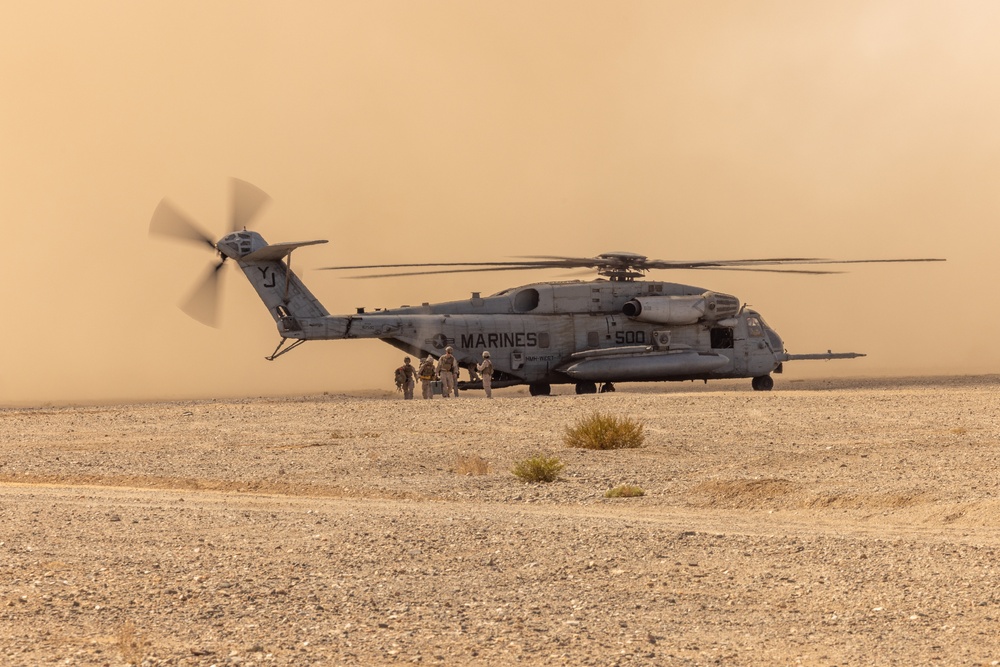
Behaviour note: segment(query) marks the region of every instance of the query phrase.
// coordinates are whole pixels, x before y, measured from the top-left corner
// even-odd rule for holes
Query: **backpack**
[[[397,389],[397,391],[401,391],[406,381],[406,374],[402,366],[396,369],[394,373],[394,379]]]

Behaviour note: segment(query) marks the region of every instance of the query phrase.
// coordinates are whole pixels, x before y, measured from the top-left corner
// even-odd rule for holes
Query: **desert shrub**
[[[630,418],[622,418],[609,414],[603,414],[598,412],[582,419],[573,426],[567,427],[564,439],[565,444],[570,447],[603,450],[641,447],[645,437],[642,424]]]
[[[457,455],[454,467],[454,472],[459,475],[476,476],[486,475],[489,471],[489,464],[486,460],[479,456],[475,455],[468,456],[464,455]]]
[[[625,498],[640,497],[646,493],[641,487],[634,485],[622,484],[606,491],[604,495],[607,498]]]
[[[511,471],[518,478],[526,482],[551,482],[555,481],[565,465],[555,457],[547,457],[539,455],[532,458],[521,461],[514,465]]]
[[[118,648],[122,656],[126,663],[137,665],[142,662],[149,642],[137,633],[136,627],[132,621],[127,621],[119,628],[117,639]]]

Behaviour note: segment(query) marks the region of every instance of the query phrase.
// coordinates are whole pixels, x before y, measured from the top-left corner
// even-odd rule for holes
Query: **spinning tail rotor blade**
[[[209,326],[215,327],[217,322],[221,274],[220,270],[224,265],[224,260],[209,269],[202,282],[197,285],[185,302],[181,305],[181,309],[192,318]]]
[[[163,199],[157,207],[150,221],[149,233],[181,239],[206,244],[214,250],[216,246],[215,241],[192,220],[166,199]]]
[[[270,197],[257,187],[245,181],[232,177],[231,184],[232,201],[231,206],[231,220],[230,231],[239,231],[245,229],[261,209],[270,201]]]
[[[217,243],[190,218],[167,200],[163,199],[154,211],[149,228],[150,233],[205,244],[218,252]],[[221,270],[225,263],[225,255],[220,251],[221,261],[211,267],[205,276],[180,307],[189,316],[209,326],[216,326],[220,291]],[[265,205],[270,201],[270,197],[257,187],[243,180],[231,178],[231,201],[230,224],[233,232],[245,229]]]

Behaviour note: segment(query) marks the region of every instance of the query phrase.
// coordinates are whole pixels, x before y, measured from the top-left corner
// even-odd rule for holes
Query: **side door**
[[[744,322],[744,318],[739,318],[730,326],[717,326],[710,329],[711,345],[712,351],[730,358],[733,363],[733,374],[737,377],[744,376],[748,365],[748,350],[747,331]]]

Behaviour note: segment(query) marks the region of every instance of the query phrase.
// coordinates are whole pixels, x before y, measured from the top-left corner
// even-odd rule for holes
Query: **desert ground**
[[[500,390],[491,402],[474,391],[452,400],[406,401],[391,393],[0,409],[0,663],[7,665],[375,665],[407,663],[453,665],[1000,665],[1000,376],[796,381],[778,376],[774,392],[752,392],[748,383],[619,386],[615,394],[530,397],[521,389]],[[562,442],[566,428],[599,411],[641,421],[647,441],[640,449],[605,451],[570,449]],[[514,463],[538,454],[558,457],[566,466],[554,483],[524,483],[510,472]],[[625,482],[645,489],[643,497],[608,499],[604,491]],[[478,456],[489,465],[486,474],[463,473],[462,463]]]

